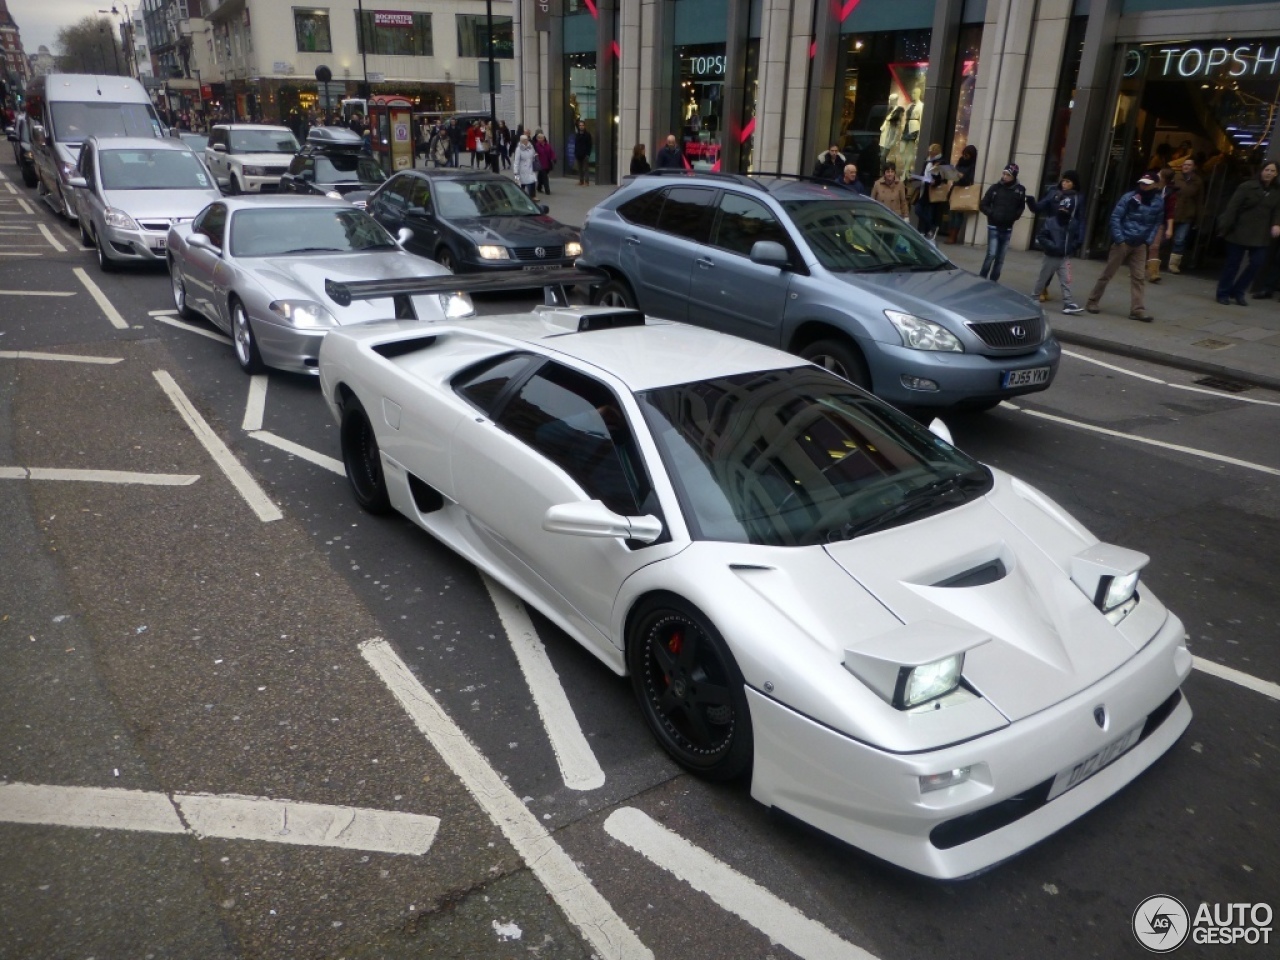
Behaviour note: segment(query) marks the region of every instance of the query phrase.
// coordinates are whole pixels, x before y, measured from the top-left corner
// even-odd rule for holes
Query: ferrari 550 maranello
[[[412,324],[391,321],[329,331],[319,356],[322,393],[339,423],[343,459],[357,501],[371,512],[396,510],[514,591],[619,674],[628,674],[643,715],[660,744],[684,768],[717,780],[749,775],[752,796],[886,860],[938,879],[966,876],[1018,853],[1109,798],[1170,748],[1191,720],[1180,686],[1192,666],[1182,623],[1139,580],[1147,556],[1099,541],[1045,494],[956,450],[938,424],[933,432],[827,370],[765,346],[622,309],[547,306],[528,314]],[[386,283],[334,285],[336,298],[385,295]]]

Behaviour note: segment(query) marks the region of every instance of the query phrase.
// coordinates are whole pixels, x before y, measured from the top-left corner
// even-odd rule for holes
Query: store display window
[[[687,163],[692,169],[709,170],[719,168],[724,118],[723,114],[726,73],[726,43],[676,46],[675,51],[675,113],[672,132],[676,135]]]

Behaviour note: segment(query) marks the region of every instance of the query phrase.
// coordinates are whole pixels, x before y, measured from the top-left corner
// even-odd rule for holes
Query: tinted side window
[[[425,210],[429,210],[431,206],[431,195],[430,182],[425,178],[416,178],[411,178],[410,184],[409,203],[411,207],[416,207]]]
[[[221,204],[214,204],[209,207],[197,218],[192,227],[193,232],[200,233],[208,237],[215,246],[221,248],[223,245],[226,221],[226,207]]]
[[[658,229],[695,242],[705,243],[709,240],[713,208],[712,204],[715,194],[713,190],[704,188],[676,187],[668,191],[658,222]]]
[[[306,165],[307,159],[298,155],[291,162],[287,172],[291,175],[297,176],[302,172]]]
[[[787,246],[788,240],[785,230],[769,209],[758,201],[738,194],[727,192],[721,196],[713,243],[720,248],[749,256],[752,246],[759,241],[774,241]]]
[[[454,377],[453,385],[456,392],[484,413],[491,415],[495,404],[505,387],[513,380],[521,376],[536,359],[528,355],[504,355],[487,360]]]
[[[655,189],[647,191],[619,206],[616,211],[623,219],[640,226],[651,227],[656,227],[662,209],[664,198],[664,191]]]

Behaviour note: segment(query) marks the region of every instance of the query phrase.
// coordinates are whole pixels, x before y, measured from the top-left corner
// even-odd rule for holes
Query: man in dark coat
[[[1004,169],[999,180],[988,189],[980,202],[979,209],[988,219],[988,235],[987,252],[979,274],[983,277],[998,282],[1011,237],[1013,224],[1022,216],[1025,205],[1025,188],[1017,180],[1019,169],[1017,163],[1010,163]]]
[[[577,130],[574,136],[574,156],[579,176],[579,185],[589,185],[589,171],[590,157],[594,146],[592,137],[588,130],[584,121],[578,121]]]
[[[836,180],[840,178],[847,160],[840,151],[838,145],[832,144],[826,152],[820,156],[813,174],[815,178],[826,180]]]
[[[680,151],[675,135],[669,133],[664,145],[657,153],[654,160],[654,169],[684,169],[684,158]]]

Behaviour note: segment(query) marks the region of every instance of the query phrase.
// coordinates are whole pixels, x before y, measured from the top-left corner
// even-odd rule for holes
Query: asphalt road
[[[751,800],[745,785],[710,785],[678,771],[647,733],[628,686],[536,614],[522,633],[518,605],[405,520],[362,514],[336,469],[337,433],[311,379],[273,373],[252,387],[210,325],[175,321],[164,272],[101,273],[70,229],[22,187],[6,151],[0,185],[0,810],[17,784],[56,788],[28,802],[32,822],[0,822],[0,958],[579,957],[614,955],[699,960],[800,957],[1064,958],[1145,956],[1130,927],[1140,901],[1164,893],[1188,905],[1268,902],[1280,908],[1278,634],[1275,570],[1280,569],[1280,396],[1255,389],[1235,395],[1195,385],[1193,373],[1071,349],[1053,389],[983,415],[947,418],[959,447],[1044,489],[1101,537],[1151,554],[1144,580],[1186,623],[1195,656],[1238,672],[1226,678],[1196,669],[1184,687],[1196,718],[1169,754],[1111,801],[1032,850],[974,879],[941,884],[903,873]],[[584,790],[566,786],[564,745],[554,748],[527,674],[529,650],[546,656],[603,782]],[[183,396],[280,517],[261,519],[181,414]],[[208,806],[293,801],[255,832],[248,817],[199,820],[199,798]],[[1179,956],[1268,956],[1275,947],[1186,943]],[[99,480],[41,479],[51,470],[118,471]],[[75,271],[79,267],[122,319],[116,327]],[[483,303],[484,311],[523,311],[526,299]],[[106,814],[103,797],[128,797],[129,811]],[[387,852],[404,827],[419,847]],[[40,353],[119,361],[100,364],[39,358]],[[383,816],[359,838],[349,824]]]

